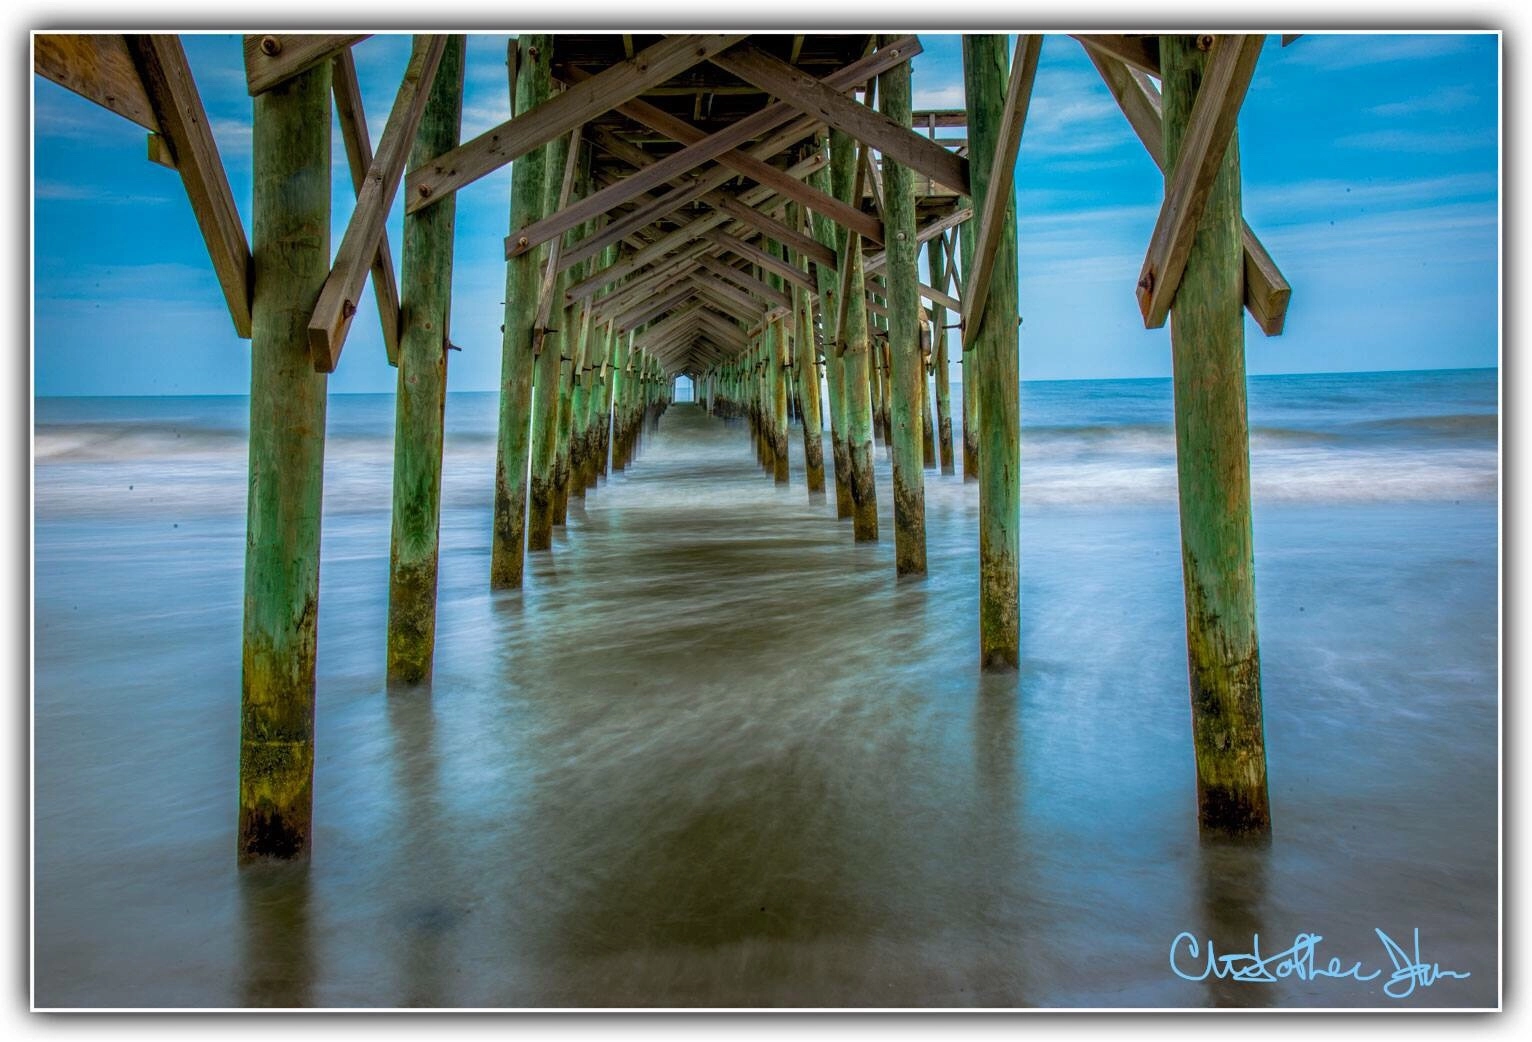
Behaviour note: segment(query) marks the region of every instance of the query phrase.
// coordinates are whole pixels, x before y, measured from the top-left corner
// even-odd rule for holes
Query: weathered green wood
[[[915,178],[911,170],[885,155],[883,161],[885,269],[888,314],[886,402],[892,475],[896,575],[924,575],[927,569],[924,494],[924,463],[921,434],[924,400],[925,369],[922,356],[916,218]],[[910,65],[906,62],[880,75],[878,86],[878,106],[891,122],[909,128],[912,118]]]
[[[562,437],[564,441],[563,455],[566,460],[565,494],[566,498],[583,498],[584,450],[583,438],[585,421],[587,417],[590,384],[585,380],[585,371],[594,345],[589,308],[577,303],[574,308],[580,316],[576,349],[571,354],[569,385],[567,394],[568,412]]]
[[[981,443],[979,455],[980,650],[983,669],[1014,668],[1019,664],[1019,386],[1016,221],[1013,183],[988,184],[989,173],[1000,137],[1008,77],[1007,38],[1004,34],[964,35],[963,48],[973,198],[976,211],[983,212],[986,192],[1004,192],[1006,197],[991,281],[974,344],[974,363],[965,374],[973,376],[978,403]]]
[[[811,501],[825,492],[820,381],[814,337],[812,305],[809,294],[800,287],[795,287],[792,326],[793,363],[797,384],[800,418],[804,439],[805,475]],[[801,206],[797,202],[789,204],[787,217],[789,225],[796,230],[802,227],[803,214]],[[801,270],[808,271],[808,258],[799,253],[795,259]]]
[[[290,79],[253,99],[253,276],[248,515],[245,569],[237,848],[239,860],[305,858],[309,854],[313,801],[315,670],[327,377],[314,371],[308,348],[307,321],[329,270],[331,179],[330,64],[322,64]]]
[[[558,381],[558,398],[555,453],[553,477],[553,522],[556,527],[566,525],[571,473],[570,446],[574,407],[573,396],[576,371],[582,359],[586,340],[585,301],[576,301],[565,305],[558,320],[564,331],[560,341],[561,354]],[[559,275],[555,300],[567,300],[567,286],[589,274],[590,261],[572,267]],[[588,150],[582,145],[579,163],[579,196],[583,197],[590,189]],[[596,222],[587,222],[576,229],[576,241],[595,233]]]
[[[927,469],[936,469],[939,464],[935,442],[935,427],[932,414],[932,394],[929,387],[928,372],[927,349],[929,330],[924,328],[922,335],[921,377],[920,388],[922,396],[920,407],[922,431],[921,438],[923,466]]]
[[[947,311],[940,303],[933,303],[931,307],[933,347],[932,357],[936,418],[936,432],[941,474],[955,474],[955,465],[953,451],[950,391],[950,372],[948,350]],[[939,289],[945,290],[947,286],[945,249],[939,237],[928,243],[927,250],[931,282]]]
[[[771,331],[768,356],[773,470],[775,482],[780,485],[788,485],[790,476],[789,451],[788,383],[792,374],[790,349],[787,339],[788,330],[787,317],[782,316],[768,324]],[[766,272],[769,285],[781,292],[789,288],[785,280],[776,274]],[[780,243],[769,242],[766,249],[774,257],[786,261],[786,250]]]
[[[562,317],[562,308],[553,311],[555,327],[547,332],[536,358],[532,403],[532,418],[527,529],[527,551],[551,550],[555,503],[555,468],[558,440],[561,359],[566,344],[567,324]],[[544,213],[557,210],[562,187],[561,178],[568,157],[570,138],[565,134],[546,146],[545,166],[550,175],[545,178]],[[555,284],[555,300],[563,300],[567,271]],[[568,249],[576,240],[576,231],[565,233],[564,246]]]
[[[387,679],[391,682],[418,683],[431,678],[435,634],[442,455],[456,200],[446,200],[439,206],[404,217],[404,248],[401,272],[401,322],[397,380],[387,645]],[[446,42],[412,148],[409,165],[414,168],[455,147],[459,138],[465,39],[453,34]]]
[[[491,588],[519,588],[522,584],[527,533],[528,471],[533,409],[534,342],[540,270],[548,249],[544,247],[507,258],[507,265],[490,578]],[[532,150],[512,164],[510,227],[521,227],[546,213],[548,184],[557,179],[563,166],[547,162],[553,145]],[[514,110],[522,113],[544,102],[551,92],[550,64],[552,43],[550,35],[522,36],[519,41]]]
[[[1180,515],[1191,702],[1200,825],[1204,831],[1265,836],[1271,829],[1265,752],[1255,600],[1244,344],[1241,190],[1237,131],[1230,139],[1203,213],[1172,309],[1171,330]],[[1160,46],[1163,74],[1166,171],[1174,171],[1207,58],[1191,36],[1162,36]]]
[[[635,334],[630,332],[624,336],[619,336],[614,348],[613,367],[609,380],[612,398],[611,435],[611,470],[615,473],[624,469],[626,461],[623,454],[625,445],[626,420],[630,395],[630,375],[627,370]]]
[[[851,494],[849,453],[846,438],[844,375],[843,361],[837,349],[840,281],[838,272],[816,264],[821,347],[815,349],[823,356],[831,432],[831,457],[836,497],[836,514],[838,519],[851,518],[854,512]],[[844,230],[827,218],[814,211],[811,215],[812,229],[817,240],[840,255]],[[833,160],[835,149],[851,153],[840,160],[844,164],[855,163],[854,142],[843,135],[827,143]],[[810,180],[815,187],[827,193],[832,192],[830,162],[811,172]]]
[[[976,352],[970,352],[964,345],[960,360],[962,371],[963,453],[964,482],[979,481],[980,438],[980,412],[979,397],[975,390],[976,384]],[[966,272],[972,267],[973,235],[969,228],[963,227],[959,235],[959,253],[961,260],[961,271]],[[966,207],[972,204],[966,199],[961,202]]]
[[[845,236],[840,262],[845,273],[852,305],[845,308],[844,328],[837,330],[837,345],[843,365],[845,399],[844,406],[854,537],[857,542],[878,540],[878,526],[873,455],[873,408],[870,390],[872,360],[868,329],[861,238],[852,234]],[[854,151],[841,131],[831,131],[832,181],[836,197],[848,202],[853,200],[856,181]]]

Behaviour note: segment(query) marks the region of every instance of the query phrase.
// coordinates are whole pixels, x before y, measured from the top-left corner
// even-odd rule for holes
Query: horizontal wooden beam
[[[119,34],[85,34],[39,33],[33,37],[33,68],[36,73],[151,131],[159,131],[160,127],[124,37]]]
[[[745,45],[712,56],[710,62],[864,143],[872,145],[889,158],[936,181],[962,195],[970,195],[968,162],[869,106],[862,105],[811,76],[756,47]]]
[[[354,59],[350,48],[342,48],[332,59],[332,91],[355,194],[360,197],[373,156]],[[389,365],[397,367],[400,329],[400,313],[399,292],[387,234],[381,236],[371,272],[374,295],[381,325],[386,357]]]
[[[788,198],[797,200],[816,212],[847,227],[856,228],[864,236],[877,223],[851,205],[842,202],[746,151],[735,149],[720,155],[717,161]],[[684,145],[696,144],[707,136],[706,132],[640,99],[634,99],[616,108],[619,112]]]
[[[813,295],[818,293],[817,283],[793,264],[741,239],[715,231],[708,236],[714,244],[733,252],[743,258],[775,272],[787,281],[799,286]]]
[[[368,34],[345,35],[291,34],[249,34],[244,37],[244,57],[248,94],[253,97],[304,71],[325,62],[339,51],[367,38]]]
[[[972,219],[973,211],[971,207],[965,207],[939,218],[934,218],[917,230],[917,244],[923,244]],[[887,255],[886,250],[864,254],[864,274],[871,274],[880,270],[886,265]]]
[[[1188,123],[1174,171],[1168,179],[1166,193],[1141,272],[1137,293],[1146,328],[1161,328],[1170,311],[1208,196],[1237,123],[1237,118],[1264,41],[1264,35],[1233,34],[1215,37]]]
[[[507,256],[514,256],[601,213],[608,212],[650,188],[660,185],[742,146],[781,125],[793,121],[797,111],[787,103],[777,102],[661,159],[616,184],[585,197],[569,207],[512,232],[507,241]],[[906,37],[830,74],[823,82],[837,89],[846,89],[908,58],[919,43],[911,37]],[[731,170],[714,180],[706,176],[696,179],[694,188],[673,190],[657,204],[641,209],[641,213],[626,219],[627,223],[642,219],[644,224],[699,197],[730,179]],[[801,136],[794,135],[764,154],[771,155]],[[746,150],[759,158],[758,147]],[[594,78],[573,89],[595,83]]]
[[[252,261],[248,241],[223,164],[179,37],[169,33],[124,37],[163,138],[170,151],[207,248],[237,335],[248,339],[252,334],[250,305]]]
[[[412,52],[382,136],[328,276],[320,292],[308,326],[310,349],[316,371],[333,373],[355,312],[361,287],[377,255],[387,216],[395,195],[447,41],[446,34],[416,35]]]
[[[1133,129],[1161,172],[1165,169],[1161,94],[1145,73],[1086,48],[1087,53]],[[1291,286],[1246,221],[1242,230],[1245,271],[1245,306],[1267,336],[1276,336],[1282,333],[1291,296]]]
[[[441,156],[411,173],[408,185],[407,213],[420,210],[568,131],[576,125],[595,119],[650,87],[686,71],[713,54],[746,38],[743,34],[668,36],[630,59],[618,63]]]
[[[976,343],[982,321],[994,264],[1001,238],[1005,233],[1007,209],[1015,205],[1014,171],[1037,70],[1042,39],[1040,35],[1025,34],[1018,37],[1011,66],[995,151],[993,155],[974,241],[972,268],[961,310],[964,316],[963,338],[965,346]]]
[[[698,263],[698,267],[733,284],[738,286],[770,306],[791,306],[791,296],[775,288],[755,277],[753,273],[741,269],[719,259],[711,257],[702,257]]]
[[[1074,38],[1092,52],[1115,59],[1156,78],[1160,76],[1160,57],[1158,36],[1095,34],[1075,34]]]

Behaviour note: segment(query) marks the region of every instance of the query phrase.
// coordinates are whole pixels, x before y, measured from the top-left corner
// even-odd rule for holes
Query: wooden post
[[[883,161],[884,212],[886,255],[885,280],[888,310],[887,371],[886,378],[893,488],[896,574],[901,576],[927,573],[921,419],[924,414],[925,371],[922,356],[914,178],[910,170],[885,155]],[[911,66],[905,61],[879,76],[878,95],[881,111],[900,126],[911,125]]]
[[[972,348],[974,363],[965,375],[974,377],[980,422],[979,488],[980,582],[980,650],[983,669],[1016,668],[1019,662],[1019,391],[1017,271],[1014,183],[988,184],[989,174],[999,138],[1008,81],[1007,38],[1004,34],[963,35],[963,50],[973,198],[976,212],[983,212],[986,192],[1005,192],[1004,222],[993,264],[993,273],[982,316],[970,316],[969,324],[980,320],[975,339],[965,329],[965,360]]]
[[[533,329],[538,309],[539,275],[546,247],[510,256],[507,263],[490,581],[492,588],[519,588],[522,584],[526,543],[528,469],[531,434],[529,422],[533,404],[533,374],[539,360],[533,349],[540,332]],[[560,166],[547,163],[553,146],[534,149],[513,164],[510,209],[510,227],[524,227],[546,213],[548,185],[559,177]],[[551,94],[551,36],[532,35],[520,37],[514,85],[516,112],[526,112],[544,102]]]
[[[979,444],[980,424],[979,397],[976,391],[976,368],[975,357],[964,339],[960,361],[962,376],[963,447],[963,473],[965,482],[979,481]],[[973,237],[974,233],[971,225],[962,228],[958,235],[961,270],[966,273],[972,270]],[[966,206],[971,205],[971,200],[960,200],[960,205]]]
[[[844,371],[846,434],[853,514],[854,537],[857,542],[878,540],[878,528],[873,453],[873,414],[870,385],[872,359],[868,333],[861,237],[848,229],[840,264],[847,266],[848,306],[844,307],[845,327],[836,331]],[[852,204],[856,184],[854,150],[848,136],[840,131],[831,131],[832,180],[837,198]]]
[[[315,671],[327,377],[313,368],[306,324],[330,269],[331,138],[331,65],[323,63],[260,94],[253,100],[253,281],[248,505],[242,664],[238,836],[238,860],[308,857],[313,803]]]
[[[532,403],[529,497],[527,528],[527,551],[551,550],[556,497],[555,470],[558,436],[561,363],[566,344],[567,322],[564,309],[555,307],[551,313],[556,328],[546,331],[536,358]],[[562,187],[561,172],[565,169],[570,145],[569,135],[556,138],[546,146],[545,164],[549,175],[545,180],[544,212],[556,212]],[[563,299],[569,275],[567,271],[558,277],[553,290],[555,301]],[[564,246],[568,249],[576,240],[577,229],[565,233]],[[551,51],[551,38],[544,51]]]
[[[948,333],[945,327],[947,312],[941,304],[933,303],[931,307],[932,359],[936,414],[936,431],[941,473],[955,474],[955,463],[953,453],[948,346]],[[945,291],[947,285],[945,255],[942,240],[938,237],[929,243],[927,249],[932,284]]]
[[[629,390],[628,386],[630,377],[627,371],[634,336],[631,332],[617,337],[614,349],[613,365],[608,380],[611,398],[611,468],[614,473],[624,469],[625,420]]]
[[[789,484],[788,425],[788,382],[791,375],[791,356],[787,338],[789,325],[785,316],[774,320],[769,325],[771,332],[769,343],[770,402],[772,409],[772,443],[775,483],[783,485]],[[767,281],[774,289],[781,291],[787,288],[785,281],[778,275],[770,274]],[[769,242],[768,249],[771,254],[785,259],[785,250],[779,243]]]
[[[831,432],[831,457],[836,494],[836,518],[850,518],[854,513],[850,487],[850,466],[846,437],[844,366],[838,350],[839,273],[818,265],[817,279],[820,321]],[[817,241],[841,255],[842,245],[842,229],[828,218],[816,212],[811,212],[811,223]],[[810,174],[810,182],[816,189],[829,193],[831,189],[830,164],[824,164]],[[855,149],[850,137],[842,136],[829,142],[832,156],[835,149]],[[843,157],[842,163],[855,163],[854,150],[849,157]]]
[[[442,452],[453,262],[455,199],[405,217],[395,431],[386,678],[391,682],[418,683],[431,678],[435,631]],[[459,138],[465,37],[453,34],[447,40],[413,144],[410,165],[415,168],[456,146]]]
[[[1244,346],[1241,178],[1237,132],[1227,145],[1172,307],[1171,330],[1182,554],[1199,821],[1204,831],[1265,836],[1270,828],[1255,601]],[[1173,173],[1207,58],[1192,36],[1161,36],[1167,171]]]
[[[793,314],[792,325],[793,365],[797,380],[800,419],[804,437],[806,480],[811,501],[825,492],[825,485],[818,357],[814,336],[812,302],[807,290],[795,285],[793,292]],[[797,231],[803,227],[803,213],[801,205],[795,202],[788,205],[788,224]],[[799,253],[796,259],[799,269],[807,272],[808,260]]]

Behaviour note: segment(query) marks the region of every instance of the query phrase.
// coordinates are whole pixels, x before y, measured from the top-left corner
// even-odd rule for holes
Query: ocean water
[[[805,493],[797,432],[789,487],[760,472],[745,428],[675,406],[629,468],[572,504],[552,553],[531,556],[524,590],[491,594],[487,582],[495,413],[492,394],[448,397],[436,680],[429,690],[386,692],[384,662],[393,404],[390,396],[334,396],[329,408],[319,627],[315,832],[309,864],[236,869],[234,854],[247,406],[244,398],[38,399],[35,432],[35,1000],[41,1006],[1485,1006],[1498,997],[1498,373],[1475,371],[1253,377],[1250,381],[1257,590],[1274,834],[1269,846],[1200,842],[1196,827],[1168,380],[1033,383],[1022,386],[1022,669],[1007,676],[977,672],[977,489],[927,471],[929,576],[894,580],[887,452],[876,451],[884,542],[853,545],[849,523]],[[1369,981],[1288,973],[1273,981],[1187,980],[1172,971],[1171,948],[1184,931],[1224,953],[1277,954],[1302,934],[1322,935],[1316,962],[1383,972]],[[1454,973],[1398,999],[1383,990],[1395,968],[1376,930]],[[1201,971],[1182,939],[1178,965]]]

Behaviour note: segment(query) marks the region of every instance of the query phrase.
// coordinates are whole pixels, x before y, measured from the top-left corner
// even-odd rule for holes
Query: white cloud
[[[1372,115],[1384,118],[1410,118],[1419,116],[1449,114],[1466,108],[1477,102],[1478,94],[1464,85],[1438,89],[1429,94],[1401,101],[1377,105],[1367,111]]]
[[[1361,35],[1320,33],[1306,35],[1290,45],[1288,60],[1294,63],[1331,71],[1397,61],[1426,62],[1463,51],[1471,41],[1471,36],[1460,34]]]
[[[1400,128],[1361,132],[1336,138],[1334,144],[1339,147],[1389,152],[1440,154],[1454,153],[1477,147],[1495,147],[1497,143],[1494,135],[1469,131],[1432,131]]]

